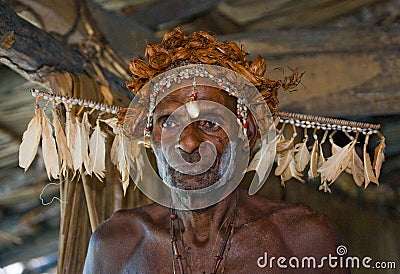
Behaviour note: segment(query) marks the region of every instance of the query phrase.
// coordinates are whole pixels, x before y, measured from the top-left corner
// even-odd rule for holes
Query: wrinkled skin
[[[336,229],[325,216],[303,205],[272,201],[260,196],[250,196],[244,191],[238,189],[216,205],[196,211],[178,211],[179,220],[183,223],[182,232],[183,242],[188,249],[189,266],[192,273],[210,273],[214,262],[214,257],[220,247],[227,224],[227,220],[231,215],[233,206],[237,201],[233,236],[231,240],[228,256],[223,259],[224,273],[348,273],[348,270],[339,268],[299,269],[280,269],[275,262],[274,267],[259,268],[256,261],[267,252],[269,257],[274,256],[297,257],[314,256],[318,259],[329,254],[336,255],[336,247],[342,243]],[[154,204],[140,208],[116,212],[96,230],[91,239],[85,265],[84,273],[173,273],[170,228],[170,210],[157,204]],[[209,172],[192,176],[179,173],[170,168],[160,154],[160,136],[163,129],[173,130],[175,124],[165,124],[166,119],[171,112],[188,101],[191,89],[184,89],[170,95],[157,106],[154,117],[154,127],[152,135],[152,147],[157,157],[158,165],[164,165],[164,174],[169,183],[180,188],[195,189],[206,187],[221,176],[219,170],[225,170],[227,163],[221,160],[228,146],[227,133],[218,129],[218,125],[202,122],[196,122],[185,128],[181,135],[178,148],[186,161],[193,163],[199,161],[198,148],[203,141],[213,142],[217,152],[217,159]],[[234,99],[214,88],[206,87],[199,87],[198,93],[199,99],[207,99],[224,105],[234,112],[237,110]],[[248,132],[250,148],[255,145],[257,128],[250,115]],[[180,240],[178,245],[181,255],[185,252]]]

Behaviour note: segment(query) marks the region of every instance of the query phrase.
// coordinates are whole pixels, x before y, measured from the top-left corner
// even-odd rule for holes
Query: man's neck
[[[225,229],[221,229],[228,225],[230,217],[235,213],[236,203],[237,205],[238,192],[234,191],[222,201],[214,205],[204,209],[189,211],[191,210],[183,210],[176,212],[183,225],[183,236],[185,240],[200,246],[206,244],[210,241],[212,241]]]

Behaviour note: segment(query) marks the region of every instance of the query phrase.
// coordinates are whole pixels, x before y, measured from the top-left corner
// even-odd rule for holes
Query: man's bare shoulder
[[[147,231],[166,225],[167,221],[162,221],[163,219],[168,220],[165,216],[167,216],[169,210],[156,204],[150,205],[134,209],[116,211],[112,216],[102,223],[91,236],[88,252],[85,264],[85,273],[97,273],[96,271],[103,273],[112,272],[117,273],[125,265],[136,248],[144,240]],[[114,256],[107,256],[111,253]]]
[[[113,213],[110,218],[103,222],[95,232],[96,236],[104,240],[111,236],[115,240],[116,232],[123,232],[117,234],[122,237],[123,237],[124,232],[128,234],[133,234],[134,238],[138,238],[142,231],[146,226],[155,226],[159,227],[168,224],[166,216],[167,217],[169,213],[168,209],[155,203],[134,209],[120,210]]]
[[[244,197],[244,206],[242,210],[242,215],[247,216],[247,222],[254,222],[257,227],[260,231],[266,231],[273,227],[285,240],[293,251],[297,254],[301,253],[330,252],[335,251],[337,246],[341,244],[341,239],[337,228],[329,219],[325,214],[318,212],[303,204],[290,203],[272,200],[259,195],[249,196]]]

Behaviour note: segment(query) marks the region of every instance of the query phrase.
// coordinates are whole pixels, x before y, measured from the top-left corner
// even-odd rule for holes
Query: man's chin
[[[204,180],[203,176],[200,175],[196,176],[185,175],[181,175],[179,179],[176,179],[172,181],[172,186],[179,189],[184,190],[198,190],[206,188],[210,186],[215,183],[214,180]]]

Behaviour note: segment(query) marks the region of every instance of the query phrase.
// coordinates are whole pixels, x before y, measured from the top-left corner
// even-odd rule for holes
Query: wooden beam
[[[249,27],[251,30],[268,28],[272,29],[306,28],[316,27],[333,19],[356,11],[356,10],[378,1],[376,0],[354,0],[350,1],[340,0],[308,0],[306,1],[290,1],[283,7],[279,7],[256,22],[253,22]],[[282,2],[278,0],[277,3]]]
[[[307,29],[275,30],[268,30],[252,31],[217,37],[221,40],[233,40],[243,44],[251,56],[263,55],[269,58],[276,59],[291,56],[295,56],[314,55],[318,53],[349,53],[374,52],[381,50],[397,51],[400,43],[400,27],[393,26],[389,27],[371,27],[349,28],[329,28]]]
[[[110,43],[111,47],[117,52],[126,60],[130,60],[135,57],[140,56],[144,56],[145,49],[147,43],[153,43],[158,42],[159,39],[155,37],[153,30],[145,26],[138,22],[136,16],[118,16],[115,13],[104,10],[92,1],[87,1],[91,14],[104,35]]]
[[[281,110],[337,117],[356,117],[377,115],[400,114],[400,78],[396,77],[400,74],[400,67],[399,54],[395,52],[378,51],[370,54],[349,53],[345,54],[318,54],[314,56],[296,57],[289,57],[279,60],[274,60],[270,62],[271,67],[299,66],[300,70],[306,71],[302,81],[303,85],[299,86],[297,91],[292,93],[282,92],[279,97]]]
[[[173,27],[183,20],[205,12],[209,10],[220,2],[220,0],[206,0],[202,1],[192,0],[158,0],[156,2],[139,9],[131,16],[136,19],[138,23],[146,27],[153,29],[162,29],[169,28]]]
[[[20,17],[2,0],[0,3],[0,33],[1,38],[8,38],[12,43],[8,46],[3,45],[0,48],[0,61],[14,70],[30,81],[39,83],[45,86],[49,86],[48,76],[52,73],[66,71],[76,73],[83,73],[95,71],[92,64],[84,55],[61,42],[42,30],[29,23]],[[115,76],[104,68],[101,68],[102,72],[109,83],[112,91],[117,99],[115,103],[120,104],[128,99],[131,95],[126,88],[123,80]]]
[[[398,46],[400,42],[400,28],[396,27],[390,28],[333,29],[277,31],[265,31],[261,33],[247,33],[230,36],[222,39],[233,39],[244,44],[246,49],[254,55],[261,54],[267,59],[269,67],[267,73],[272,78],[282,78],[282,71],[273,68],[297,67],[302,71],[306,72],[297,92],[280,94],[280,106],[281,110],[321,115],[340,117],[396,114],[400,113],[400,66]]]

